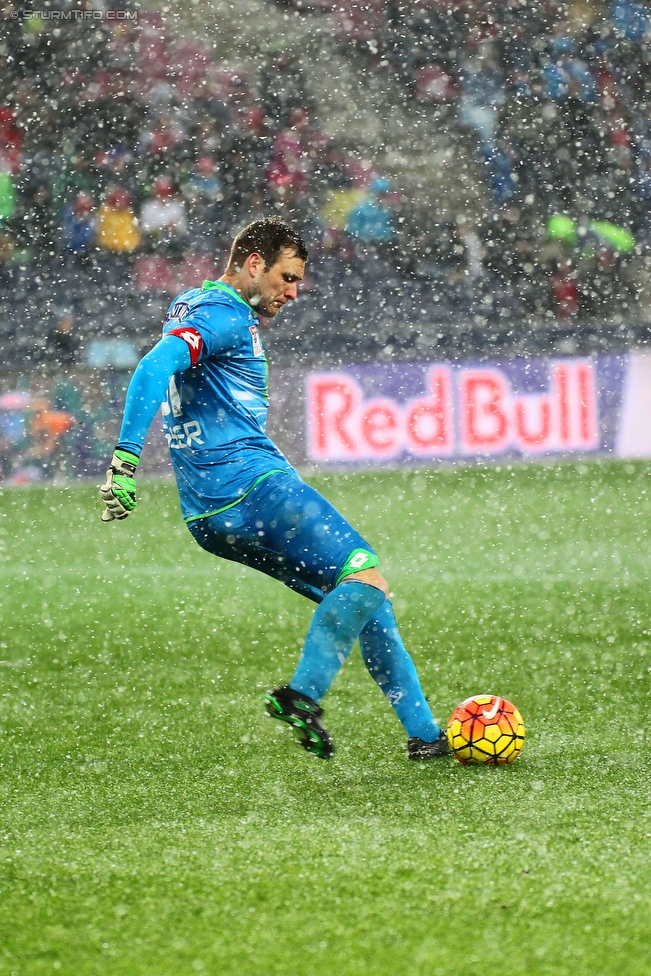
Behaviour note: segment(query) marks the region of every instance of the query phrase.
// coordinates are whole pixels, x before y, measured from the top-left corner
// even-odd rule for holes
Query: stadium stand
[[[303,296],[275,327],[266,345],[276,361],[456,357],[618,349],[650,340],[651,17],[647,3],[517,0],[243,0],[237,11],[219,2],[219,20],[200,34],[177,17],[113,2],[123,19],[45,21],[29,15],[27,5],[10,1],[0,11],[0,54],[6,66],[0,82],[0,369],[7,376],[106,366],[119,371],[156,340],[167,303],[178,290],[219,274],[233,228],[263,213],[278,212],[302,227],[315,252]],[[245,43],[237,41],[244,7],[256,26]],[[56,331],[64,310],[74,324],[74,342]],[[66,11],[69,4],[53,2],[49,9]]]

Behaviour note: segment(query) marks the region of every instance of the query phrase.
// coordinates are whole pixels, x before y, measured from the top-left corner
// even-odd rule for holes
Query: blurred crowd
[[[438,114],[442,124],[471,135],[485,183],[488,210],[480,215],[460,212],[445,223],[431,221],[430,200],[407,200],[373,164],[328,135],[320,122],[310,80],[282,43],[268,45],[259,72],[228,68],[215,61],[205,40],[173,35],[161,14],[139,11],[136,20],[126,0],[109,4],[123,19],[47,20],[29,15],[30,5],[6,0],[0,13],[0,281],[17,265],[36,268],[44,261],[64,262],[90,274],[97,261],[109,258],[137,292],[168,294],[218,273],[234,226],[274,209],[298,224],[323,251],[346,262],[377,254],[401,275],[441,275],[450,289],[478,282],[506,284],[529,310],[567,318],[625,310],[636,299],[651,233],[651,17],[646,4],[622,0],[607,3],[548,0],[355,0],[345,4],[319,0],[276,0],[309,16],[330,16],[336,43],[357,48],[362,70],[384,71],[400,85],[406,99]],[[69,9],[68,2],[53,0],[48,9]]]
[[[460,278],[479,278],[488,272],[511,286],[531,311],[552,312],[559,318],[628,313],[648,278],[651,229],[651,12],[647,3],[630,0],[391,0],[367,0],[343,5],[325,0],[278,0],[284,7],[332,11],[336,31],[381,69],[393,71],[413,100],[438,112],[442,125],[471,134],[488,195],[488,211],[480,217],[462,212],[444,228],[417,234],[421,252],[431,254],[433,262],[455,267]]]
[[[66,479],[81,476],[100,476],[116,436],[116,418],[124,399],[124,378],[113,374],[86,374],[59,376],[56,380],[48,381],[34,374],[17,388],[9,389],[0,396],[0,483],[18,485],[59,478]]]
[[[647,4],[623,0],[602,3],[591,0],[514,0],[444,4],[431,0],[391,0],[386,6],[380,49],[418,100],[443,105],[474,138],[491,201],[488,214],[476,228],[483,266],[510,283],[534,304],[551,307],[559,318],[627,311],[649,269],[641,258],[651,240],[651,15]],[[456,235],[469,260],[467,220]]]
[[[206,42],[172,35],[160,14],[139,12],[137,20],[56,22],[24,17],[24,5],[7,2],[0,12],[7,71],[0,78],[0,267],[61,258],[85,271],[108,257],[132,279],[137,292],[174,294],[184,286],[218,274],[235,227],[268,212],[281,211],[311,238],[345,248],[344,238],[377,239],[380,246],[394,236],[390,206],[379,203],[389,184],[376,176],[372,166],[344,153],[319,126],[311,89],[297,61],[278,44],[268,46],[264,65],[255,77],[243,70],[232,71],[214,61]]]
[[[5,67],[0,82],[0,263],[6,265],[57,255],[76,260],[82,268],[91,266],[96,255],[111,255],[129,271],[140,290],[176,291],[187,276],[211,275],[234,225],[279,202],[288,207],[294,219],[304,222],[316,205],[309,190],[320,181],[317,165],[326,158],[325,141],[308,114],[312,103],[301,73],[280,50],[270,52],[264,76],[254,81],[215,64],[205,43],[172,36],[159,15],[139,13],[138,20],[49,21],[24,16],[24,5],[6,3],[0,12],[0,53]]]

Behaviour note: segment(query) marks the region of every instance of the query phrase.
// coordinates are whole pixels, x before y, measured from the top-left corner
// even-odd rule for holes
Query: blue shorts
[[[337,585],[341,576],[378,565],[379,561],[373,549],[321,494],[292,473],[281,472],[270,475],[253,489],[236,505],[218,514],[193,521],[188,526],[196,541],[208,552],[226,559],[238,562],[267,574],[314,601],[319,602]]]

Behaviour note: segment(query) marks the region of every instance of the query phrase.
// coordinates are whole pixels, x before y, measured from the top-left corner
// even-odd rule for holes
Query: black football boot
[[[410,737],[408,740],[408,757],[413,760],[424,760],[444,756],[450,753],[450,749],[446,730],[442,730],[439,736],[432,742],[427,742],[417,737]]]
[[[334,746],[328,733],[321,723],[323,709],[311,698],[290,688],[287,684],[269,693],[264,698],[265,708],[270,716],[288,724],[294,729],[302,746],[309,752],[323,759],[331,758],[334,753]]]

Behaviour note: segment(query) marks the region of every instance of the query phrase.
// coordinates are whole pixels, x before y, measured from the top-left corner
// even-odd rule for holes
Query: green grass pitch
[[[313,480],[379,549],[403,632],[438,717],[445,720],[461,698],[487,691],[504,695],[520,707],[528,730],[523,756],[510,768],[463,767],[452,758],[425,764],[408,763],[404,734],[355,650],[324,704],[338,753],[330,764],[304,754],[288,729],[263,717],[262,693],[290,677],[312,611],[309,604],[272,581],[201,552],[181,522],[173,485],[144,484],[138,513],[124,524],[101,525],[94,486],[4,491],[0,495],[0,976],[194,976],[467,976],[481,972],[526,976],[648,976],[651,965],[651,783],[648,747],[651,665],[650,465],[607,463],[326,476]]]

